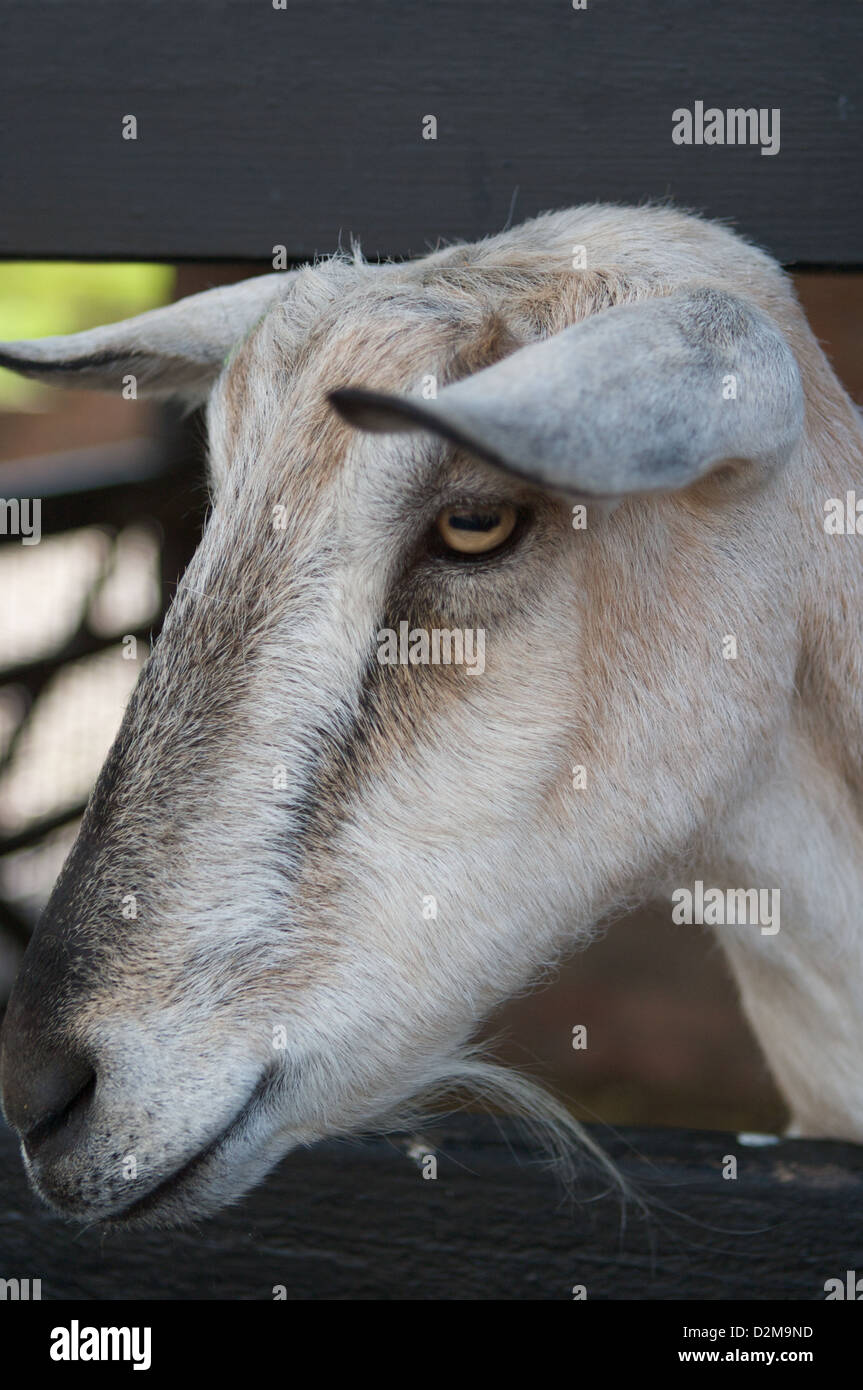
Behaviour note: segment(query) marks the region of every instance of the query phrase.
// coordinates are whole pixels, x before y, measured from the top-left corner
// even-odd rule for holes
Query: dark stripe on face
[[[432,737],[436,719],[456,701],[477,696],[483,678],[469,675],[464,665],[384,665],[379,661],[377,631],[390,628],[398,634],[400,622],[408,622],[408,630],[483,629],[505,646],[513,626],[526,617],[535,598],[535,583],[523,581],[522,558],[512,552],[494,566],[477,564],[473,575],[467,576],[464,565],[425,561],[417,567],[415,554],[405,560],[401,573],[393,580],[368,645],[356,706],[346,717],[340,737],[335,742],[323,735],[319,758],[303,800],[305,814],[302,852],[309,875],[312,857],[325,854],[340,827],[360,802],[364,786],[396,759],[410,760],[419,743]]]

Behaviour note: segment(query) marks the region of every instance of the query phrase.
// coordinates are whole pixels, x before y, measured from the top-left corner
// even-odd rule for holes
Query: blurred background
[[[23,546],[18,536],[0,535],[0,1015],[5,1005],[26,941],[74,838],[85,800],[119,724],[125,702],[198,536],[206,504],[202,421],[144,402],[36,386],[0,370],[0,498],[41,497],[43,535],[39,545]],[[718,947],[703,928],[671,925],[668,909],[627,917],[528,996],[508,1004],[485,1030],[496,1041],[496,1054],[547,1080],[587,1121],[773,1131],[784,1123],[784,1111],[739,1008]],[[6,262],[0,266],[0,340],[66,333],[134,314],[181,296],[271,268],[246,264],[129,265],[98,263]],[[863,404],[863,275],[808,271],[794,277],[811,325],[855,400]],[[587,1026],[588,1048],[573,1050],[574,1026]]]

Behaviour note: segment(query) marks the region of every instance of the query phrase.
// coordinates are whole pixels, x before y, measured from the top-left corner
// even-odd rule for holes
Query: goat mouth
[[[115,1228],[156,1224],[175,1225],[182,1223],[184,1214],[181,1210],[185,1196],[193,1197],[196,1191],[198,1178],[203,1175],[207,1165],[239,1139],[251,1120],[259,1114],[274,1088],[273,1077],[266,1073],[257,1084],[251,1094],[229,1123],[211,1140],[196,1153],[150,1190],[127,1206],[105,1218],[105,1225]],[[169,1206],[174,1209],[170,1212],[162,1210]],[[191,1211],[186,1219],[193,1219]]]

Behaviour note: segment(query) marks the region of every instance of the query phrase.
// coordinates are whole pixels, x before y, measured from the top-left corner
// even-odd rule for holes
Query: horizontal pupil
[[[454,529],[476,531],[490,531],[500,524],[499,514],[492,513],[482,514],[473,513],[460,516],[451,515],[449,523]]]

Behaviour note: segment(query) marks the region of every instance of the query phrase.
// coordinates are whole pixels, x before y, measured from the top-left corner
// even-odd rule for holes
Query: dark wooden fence
[[[0,89],[0,255],[268,260],[278,245],[293,259],[331,250],[356,234],[369,255],[417,254],[441,238],[478,236],[546,208],[594,199],[665,198],[731,219],[788,264],[863,268],[863,186],[859,175],[863,112],[861,6],[843,0],[644,4],[642,0],[530,0],[443,0],[418,8],[393,0],[275,6],[268,0],[144,0],[122,7],[108,0],[7,0],[3,7],[5,70]],[[825,1282],[863,1268],[863,1148],[795,1140],[764,1148],[741,1147],[733,1136],[656,1130],[603,1139],[648,1206],[622,1209],[586,1169],[572,1202],[563,1199],[536,1152],[505,1123],[465,1116],[434,1131],[439,1177],[427,1181],[397,1141],[328,1145],[295,1155],[246,1202],[188,1233],[124,1236],[78,1235],[34,1206],[9,1132],[0,1130],[0,1275],[43,1279],[44,1298],[271,1298],[277,1285],[291,1298],[571,1299],[580,1284],[592,1299],[823,1299]],[[705,106],[780,109],[782,147],[772,156],[753,146],[678,146],[671,141],[672,112]],[[737,1179],[721,1176],[724,1156],[737,1155]],[[436,116],[437,139],[423,140],[423,119]],[[137,139],[122,138],[127,116],[137,120]]]
[[[571,1300],[580,1286],[589,1300],[824,1300],[826,1281],[863,1268],[863,1149],[851,1145],[791,1141],[764,1148],[741,1146],[729,1135],[656,1129],[597,1135],[646,1203],[621,1203],[592,1165],[579,1175],[573,1197],[567,1200],[536,1145],[526,1142],[512,1122],[468,1115],[439,1124],[423,1135],[438,1156],[437,1178],[425,1178],[406,1138],[325,1144],[296,1154],[241,1204],[188,1231],[103,1236],[99,1230],[80,1232],[39,1210],[26,1185],[9,1131],[0,1129],[0,1272],[42,1280],[42,1299],[300,1299]],[[737,1179],[723,1178],[723,1160],[736,1155]]]
[[[589,0],[577,11],[570,0],[441,0],[414,6],[399,0],[325,0],[274,7],[271,0],[141,0],[126,6],[110,0],[4,0],[4,76],[0,88],[0,255],[269,259],[275,244],[305,258],[357,235],[369,256],[419,254],[439,238],[480,236],[544,209],[597,199],[631,201],[666,197],[734,220],[786,262],[863,265],[863,189],[859,175],[863,101],[860,5],[852,0]],[[771,156],[750,145],[686,146],[672,143],[672,113],[700,101],[709,107],[780,109],[780,150]],[[423,139],[423,117],[437,117],[437,140]],[[137,120],[137,139],[122,138],[127,115]]]

